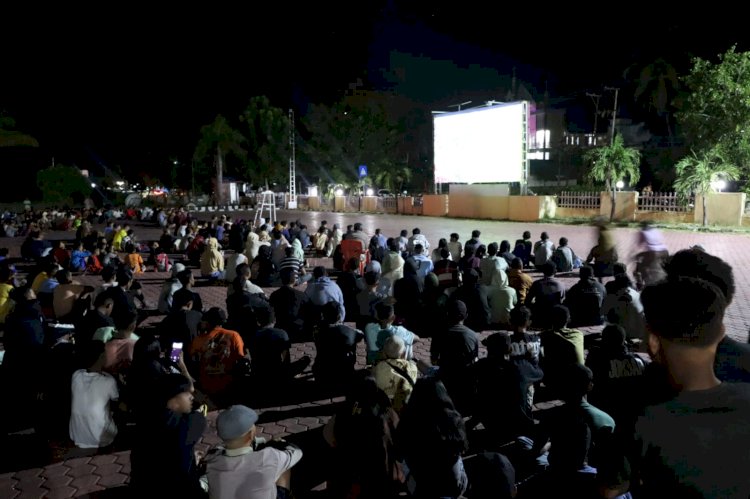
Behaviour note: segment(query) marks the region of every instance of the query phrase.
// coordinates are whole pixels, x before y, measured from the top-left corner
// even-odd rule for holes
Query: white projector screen
[[[434,115],[434,174],[436,183],[486,183],[523,182],[524,140],[524,130],[526,106],[523,101],[436,115]]]

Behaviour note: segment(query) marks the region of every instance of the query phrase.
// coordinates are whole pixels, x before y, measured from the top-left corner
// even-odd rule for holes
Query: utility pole
[[[290,108],[288,112],[289,132],[289,147],[290,151],[289,166],[289,196],[288,209],[297,209],[296,177],[295,139],[295,128],[294,111]]]
[[[619,88],[611,87],[605,87],[605,90],[610,91],[614,91],[615,93],[614,105],[613,110],[612,119],[611,142],[612,146],[614,142],[615,130],[616,120],[617,106],[617,102],[618,98]]]
[[[594,103],[595,107],[595,113],[593,131],[594,141],[595,143],[596,139],[598,128],[599,102],[602,94],[597,94],[586,92],[586,96],[590,97]]]

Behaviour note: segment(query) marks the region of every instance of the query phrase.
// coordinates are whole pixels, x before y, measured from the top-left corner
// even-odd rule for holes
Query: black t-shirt
[[[302,291],[287,286],[283,286],[270,295],[270,303],[274,310],[277,325],[283,329],[285,325],[292,324],[301,323],[300,314],[301,307],[305,300],[305,295]]]
[[[198,336],[198,329],[202,318],[202,314],[195,310],[177,310],[170,313],[159,325],[160,339],[162,344],[165,349],[170,348],[172,342],[182,342],[185,349],[191,344],[193,339]]]
[[[206,427],[206,420],[201,413],[179,414],[164,408],[161,412],[143,414],[136,427],[136,436],[131,454],[131,485],[137,490],[148,491],[148,496],[166,494],[170,497],[192,498],[202,496],[199,482],[200,474],[194,455],[194,446],[200,439]]]
[[[677,397],[665,403],[647,408],[644,417],[639,420],[636,429],[642,443],[642,461],[639,467],[645,493],[643,497],[700,497],[745,498],[750,497],[750,479],[744,474],[750,467],[750,425],[750,385],[743,383],[723,383],[719,386],[706,390],[680,393]]]
[[[251,353],[253,370],[261,375],[272,374],[282,369],[284,365],[289,364],[289,355],[282,355],[288,351],[291,345],[288,334],[284,330],[272,327],[266,327],[258,330],[255,334],[254,339],[249,347]]]
[[[458,324],[449,328],[440,334],[434,337],[431,347],[431,355],[433,359],[438,359],[440,367],[441,373],[463,369],[472,364],[478,357],[479,342],[477,333],[468,327],[462,324]]]
[[[346,368],[351,369],[354,365],[356,361],[356,344],[363,339],[364,335],[359,331],[343,324],[337,324],[322,329],[318,334],[315,342],[317,351],[315,362],[316,369],[321,369],[334,370],[338,368]]]

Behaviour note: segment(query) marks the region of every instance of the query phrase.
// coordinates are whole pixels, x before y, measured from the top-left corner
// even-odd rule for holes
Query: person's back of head
[[[321,315],[323,323],[327,325],[333,325],[339,322],[340,316],[340,312],[339,308],[338,303],[331,301],[323,305],[321,309]]]
[[[495,242],[491,242],[487,247],[487,251],[488,255],[493,256],[497,255],[498,249],[498,244]]]
[[[281,283],[288,286],[296,283],[298,277],[297,272],[293,269],[289,268],[285,268],[280,271],[280,275]]]
[[[396,239],[392,238],[389,238],[386,244],[390,252],[398,252],[399,250],[399,243]]]
[[[521,270],[523,269],[523,262],[520,258],[516,257],[511,261],[511,264],[510,266],[512,269]]]
[[[563,400],[569,403],[576,403],[581,401],[591,389],[593,385],[593,373],[587,366],[575,363],[572,363],[563,368],[561,375],[561,380],[560,387]]]
[[[641,294],[645,317],[650,335],[649,344],[654,336],[661,342],[695,348],[714,348],[722,338],[724,334],[723,318],[727,305],[727,300],[719,288],[711,282],[691,277],[676,277],[645,288]]]
[[[412,232],[414,234],[412,235],[417,235],[421,233],[421,232],[419,228],[414,228]]]
[[[531,322],[532,314],[530,309],[522,305],[520,305],[513,308],[510,313],[510,323],[514,330],[521,330],[526,328],[530,326]]]
[[[391,335],[385,340],[383,348],[383,353],[387,359],[400,359],[405,358],[406,350],[406,346],[403,339],[400,337],[395,335]]]
[[[615,324],[609,324],[602,330],[602,346],[605,351],[613,353],[622,353],[627,350],[626,343],[626,331],[621,325]]]
[[[557,331],[562,329],[566,327],[570,320],[570,314],[569,310],[566,306],[562,305],[556,305],[552,307],[551,314],[551,322],[553,330]]]
[[[511,353],[511,339],[510,335],[501,332],[490,335],[481,342],[487,349],[487,356],[493,358],[504,358]]]
[[[56,277],[60,285],[69,284],[72,282],[72,275],[70,271],[68,270],[62,270],[57,272]]]
[[[313,270],[313,276],[315,279],[319,279],[327,276],[327,273],[325,267],[321,266],[316,266]]]
[[[118,333],[132,332],[135,330],[137,322],[137,312],[129,310],[121,314],[118,314],[114,319],[114,326]]]
[[[481,233],[479,230],[473,230],[471,234],[471,235],[473,239],[477,239],[480,237]]]
[[[178,281],[183,285],[181,286],[187,287],[189,284],[192,277],[192,272],[189,268],[178,273],[177,276]]]
[[[292,246],[288,246],[284,248],[285,254],[285,256],[288,257],[292,257],[294,254],[294,249]]]
[[[568,245],[568,239],[565,237],[561,237],[559,241],[559,245],[560,247],[564,247]]]
[[[514,467],[507,457],[497,452],[485,452],[476,455],[466,461],[467,472],[471,478],[471,499],[511,499],[515,497],[517,492],[516,483],[516,475]]]
[[[208,326],[207,330],[209,331],[217,327],[223,326],[227,319],[226,312],[222,309],[218,307],[213,307],[203,313],[202,322],[205,322]]]
[[[540,239],[543,241],[545,241],[549,239],[547,232],[542,232],[540,236]]]
[[[527,240],[531,238],[531,232],[529,231],[524,231],[522,237],[522,239]]]
[[[451,256],[450,251],[446,248],[441,248],[440,253],[441,259],[446,260],[448,260]]]
[[[455,325],[460,323],[465,320],[468,316],[467,308],[465,303],[460,300],[452,300],[447,303],[446,315],[449,325]]]
[[[481,258],[485,255],[487,251],[487,247],[483,244],[480,244],[475,250],[475,257],[482,259]]]
[[[272,307],[268,305],[262,306],[254,307],[253,311],[257,321],[258,326],[261,328],[272,327],[275,323],[275,315]]]
[[[423,245],[421,244],[415,244],[414,247],[414,253],[417,254],[422,254],[424,249]]]
[[[500,244],[498,252],[501,254],[508,253],[511,249],[510,242],[507,240],[502,240]]]
[[[105,350],[103,341],[93,340],[84,343],[80,350],[81,365],[90,370],[95,370],[101,366],[104,360],[103,355]]]
[[[179,310],[194,302],[194,297],[193,292],[185,288],[181,288],[173,293],[172,304],[172,310]]]
[[[389,322],[394,318],[394,306],[385,302],[379,302],[375,307],[376,318],[381,324]]]
[[[355,223],[353,226],[353,231],[358,232],[358,231],[362,231],[362,224],[360,223]]]
[[[732,267],[720,258],[695,248],[679,250],[670,257],[664,268],[669,279],[677,279],[681,277],[692,277],[705,280],[717,286],[724,295],[728,303],[732,302],[736,290]]]
[[[594,274],[593,268],[589,265],[585,265],[580,268],[579,272],[580,280],[584,281],[593,278]]]
[[[459,235],[456,233],[452,233],[451,232],[450,237],[451,242],[457,242],[459,239]]]
[[[627,274],[627,265],[621,262],[617,262],[613,264],[613,276],[615,276],[623,274]]]
[[[377,285],[379,281],[380,276],[378,272],[370,271],[369,272],[365,272],[364,278],[366,286],[372,287]]]
[[[408,231],[405,229],[404,229],[400,231],[400,236],[403,237],[408,237]]]

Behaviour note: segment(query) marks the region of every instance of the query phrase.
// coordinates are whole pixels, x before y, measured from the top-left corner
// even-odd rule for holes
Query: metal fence
[[[691,212],[694,208],[694,197],[682,197],[673,192],[643,192],[638,198],[638,212],[657,212],[661,211],[668,212]]]
[[[395,213],[397,210],[397,198],[393,197],[377,197],[377,211],[385,213]]]
[[[600,192],[567,192],[563,191],[557,197],[557,206],[563,208],[594,209],[600,209],[601,201]]]

